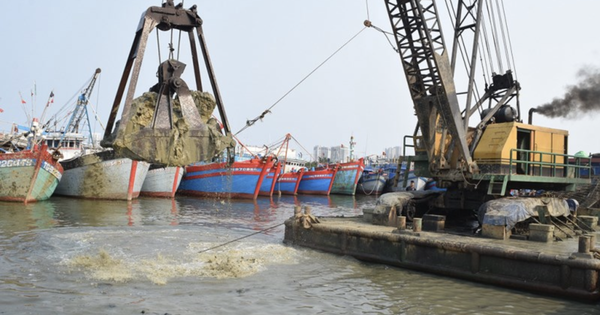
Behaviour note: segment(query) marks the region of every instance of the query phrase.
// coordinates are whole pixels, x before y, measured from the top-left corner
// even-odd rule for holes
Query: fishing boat
[[[73,157],[59,161],[64,169],[63,177],[55,190],[55,194],[64,196],[91,199],[131,200],[139,197],[141,189],[148,171],[150,163],[135,160],[117,155],[113,149],[99,147],[94,141],[88,111],[88,103],[95,84],[100,74],[101,70],[97,69],[88,82],[86,87],[78,97],[70,118],[58,140],[52,140],[58,142],[60,147],[71,147],[70,142],[77,144],[72,148],[79,148],[79,152],[73,151]],[[88,133],[87,139],[83,138],[79,142],[74,138],[68,136],[77,134],[83,129]]]
[[[53,152],[58,150],[61,156],[59,161],[70,159],[80,155],[87,149],[91,148],[91,139],[88,139],[85,134],[74,130],[67,131],[63,128],[55,128],[51,129],[40,130],[38,138],[40,143],[41,142],[45,143],[48,151]],[[32,129],[26,126],[17,124],[13,124],[10,141],[16,148],[28,146],[28,140],[26,135],[32,133]],[[56,115],[51,118],[48,124],[54,123],[58,124]],[[74,122],[68,122],[71,124]],[[90,132],[90,138],[92,133]]]
[[[140,191],[140,195],[150,197],[173,198],[174,197],[183,177],[183,168],[176,166],[166,166],[154,164],[151,164]]]
[[[331,190],[331,194],[335,194],[354,195],[357,187],[358,181],[365,167],[363,158],[361,158],[356,161],[354,161],[343,163],[339,163],[336,168],[337,168],[337,172],[335,176]]]
[[[50,131],[42,134],[47,145],[50,151],[57,149],[61,152],[62,156],[59,161],[71,159],[82,154],[85,148],[90,148],[90,146],[86,146],[87,138],[83,133],[66,133],[63,131]]]
[[[386,185],[388,175],[383,169],[379,169],[375,170],[369,167],[364,170],[358,182],[356,192],[357,194],[372,195],[378,195],[382,193]]]
[[[99,147],[93,144],[91,130],[88,137],[81,133],[74,132],[71,121],[66,131],[56,132],[50,132],[46,134],[45,140],[48,145],[60,149],[63,156],[59,161],[65,170],[61,181],[56,189],[55,194],[70,197],[93,199],[131,200],[139,197],[144,182],[150,165],[145,162],[135,161],[128,158],[117,158],[113,150]],[[79,101],[85,100],[84,95],[81,95]],[[173,185],[172,180],[168,183]]]
[[[116,157],[113,150],[107,149],[97,152],[83,154],[72,159],[64,160],[60,162],[64,169],[63,178],[55,189],[55,194],[72,197],[96,199],[131,200],[140,196],[141,189],[149,169],[150,164],[143,161],[138,161],[127,158],[122,158]]]
[[[4,153],[17,151],[21,151],[27,147],[27,139],[25,135],[27,132],[20,133],[20,130],[18,129],[18,125],[13,123],[10,132],[0,134],[0,153]]]
[[[334,167],[325,166],[320,168],[308,170],[303,172],[297,191],[298,194],[329,195],[331,191],[336,173],[338,172],[338,168],[334,166]]]
[[[276,156],[283,158],[277,164],[278,168],[277,168],[275,180],[272,187],[270,197],[274,191],[279,194],[292,195],[296,195],[301,181],[304,170],[305,161],[300,160],[293,158],[288,158],[289,146],[289,141],[294,138],[288,133],[285,137],[280,146]]]
[[[26,203],[44,200],[48,199],[53,193],[63,174],[63,168],[58,162],[59,155],[57,151],[55,154],[48,151],[47,145],[35,145],[28,149],[17,152],[5,153],[0,154],[0,201],[13,201]]]
[[[198,163],[187,166],[179,188],[178,193],[186,195],[221,198],[229,198],[256,199],[259,194],[260,188],[264,179],[271,168],[273,168],[274,162],[272,156],[268,156],[264,158],[253,158],[243,161],[235,161],[230,165],[226,162],[202,163]]]
[[[273,166],[268,169],[266,174],[260,186],[259,192],[259,196],[272,196],[276,184],[276,180],[279,176],[281,171],[281,162],[276,162]]]
[[[40,131],[39,141],[45,143],[46,147],[49,152],[59,151],[61,155],[59,161],[73,158],[74,157],[80,155],[85,148],[91,148],[87,143],[88,140],[83,133],[75,132],[67,132],[63,129],[61,130],[46,130]],[[13,127],[13,131],[10,138],[7,137],[14,147],[19,148],[19,147],[23,148],[27,146],[28,141],[25,135],[31,133],[31,128],[22,125],[14,124]]]
[[[384,171],[388,173],[388,177],[385,188],[384,187],[384,192],[406,191],[409,186],[411,182],[414,182],[415,190],[424,190],[428,181],[428,178],[416,176],[411,168],[405,176],[406,169],[406,165],[402,165],[400,171],[397,170],[397,165],[387,165]]]
[[[298,191],[304,172],[304,167],[299,170],[295,170],[290,172],[282,173],[279,176],[275,184],[274,191],[279,194],[288,195],[297,195]]]

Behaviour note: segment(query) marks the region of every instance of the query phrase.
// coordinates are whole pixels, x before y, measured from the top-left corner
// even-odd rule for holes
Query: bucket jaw
[[[202,120],[201,111],[203,107],[205,111],[207,107],[195,102],[194,98],[186,83],[181,77],[186,64],[175,60],[167,60],[160,65],[158,72],[159,82],[146,93],[132,101],[131,107],[126,116],[122,116],[115,133],[103,145],[112,147],[118,155],[157,164],[184,166],[195,162],[209,160],[230,146],[235,145],[230,136],[223,135],[217,122],[213,119]],[[213,110],[214,106],[208,106],[209,110]],[[201,93],[194,90],[194,94]],[[208,118],[211,115],[203,115]]]

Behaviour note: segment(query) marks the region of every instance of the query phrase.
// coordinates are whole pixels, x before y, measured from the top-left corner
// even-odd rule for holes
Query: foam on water
[[[91,278],[104,281],[124,282],[133,278],[130,268],[125,264],[123,260],[115,258],[108,253],[105,249],[100,249],[97,255],[79,255],[65,261],[63,263],[72,268],[70,271],[83,271]]]
[[[256,241],[246,241],[242,243],[235,243],[203,252],[206,248],[212,248],[222,243],[214,242],[181,242],[188,239],[189,231],[182,231],[174,235],[172,230],[167,234],[154,231],[145,233],[138,231],[134,237],[149,239],[143,247],[138,239],[134,243],[138,245],[132,248],[126,240],[121,239],[122,235],[120,231],[112,231],[63,234],[59,237],[63,247],[74,241],[80,246],[73,246],[71,251],[60,259],[59,264],[67,267],[67,273],[72,274],[79,273],[92,280],[117,283],[148,280],[157,285],[167,284],[171,279],[185,277],[226,279],[247,277],[266,270],[270,264],[297,264],[297,254],[295,249],[278,244],[267,244]],[[128,237],[133,237],[130,230]]]

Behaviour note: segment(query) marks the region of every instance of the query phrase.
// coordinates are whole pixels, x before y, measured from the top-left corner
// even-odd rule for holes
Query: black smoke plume
[[[538,113],[550,117],[560,117],[575,118],[577,115],[597,110],[600,110],[600,69],[589,69],[585,68],[578,71],[577,76],[579,81],[576,85],[568,86],[567,90],[562,98],[555,98],[549,103],[538,106],[535,110]]]

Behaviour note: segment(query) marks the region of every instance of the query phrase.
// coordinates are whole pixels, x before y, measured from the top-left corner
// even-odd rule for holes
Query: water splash
[[[223,279],[248,277],[262,271],[266,270],[269,265],[278,264],[296,264],[296,254],[295,249],[276,244],[254,244],[242,243],[222,249],[201,253],[197,253],[201,250],[215,245],[214,243],[198,242],[188,244],[187,248],[164,253],[158,253],[124,254],[130,251],[126,248],[113,247],[109,249],[101,248],[77,254],[63,259],[60,264],[67,266],[69,273],[83,273],[87,278],[97,281],[106,281],[120,283],[138,280],[148,280],[157,285],[164,285],[173,279],[186,277]]]
[[[126,282],[133,278],[130,268],[125,264],[123,260],[115,258],[108,253],[105,249],[100,249],[97,255],[80,255],[66,261],[65,264],[78,270],[87,272],[90,278],[96,279],[102,281]]]

